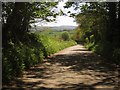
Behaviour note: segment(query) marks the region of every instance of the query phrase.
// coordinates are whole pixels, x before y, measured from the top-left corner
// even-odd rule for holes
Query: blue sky
[[[77,26],[77,23],[76,23],[74,18],[67,16],[63,15],[65,16],[57,16],[56,21],[52,22],[41,23],[37,23],[38,26],[42,26],[40,25],[45,26],[59,26],[64,25],[73,26]],[[69,11],[73,12],[74,13],[79,11],[75,11],[72,7],[68,9],[66,9],[63,7],[65,4],[65,2],[58,2],[60,3],[56,6],[58,7],[57,10],[58,12],[61,8],[61,10],[66,13]]]

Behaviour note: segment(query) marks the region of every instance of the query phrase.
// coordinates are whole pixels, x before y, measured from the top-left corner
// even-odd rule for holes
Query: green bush
[[[107,42],[98,42],[92,49],[92,51],[103,56],[104,57],[110,59],[112,58],[112,51],[113,51],[111,43],[110,43],[106,41]]]
[[[90,42],[94,42],[94,35],[91,35],[90,38]]]
[[[61,38],[65,41],[71,39],[69,38],[69,34],[66,30],[64,33],[63,31]]]
[[[43,44],[45,49],[44,54],[44,55],[48,56],[63,49],[65,48],[76,44],[76,42],[72,40],[68,41],[63,41],[57,38],[51,37],[44,35],[39,34],[39,38],[40,40]]]
[[[2,78],[3,84],[5,82],[9,82],[12,78],[13,77],[12,74],[12,67],[10,63],[10,62],[7,57],[3,56],[5,57],[1,57],[3,58],[2,61],[2,68],[4,68],[4,70],[2,70]]]
[[[2,62],[2,66],[3,70],[2,71],[3,77],[2,78],[3,82],[6,82],[10,80],[14,77],[21,75],[23,70],[24,70],[24,65],[23,61],[24,59],[22,55],[24,54],[21,53],[21,49],[17,46],[12,46],[11,48],[7,49],[3,49],[3,51],[2,58],[3,56]]]
[[[3,79],[2,77],[3,81],[4,82],[11,80],[14,77],[21,75],[24,70],[27,69],[32,66],[38,63],[39,59],[40,61],[44,58],[43,57],[42,47],[38,47],[36,46],[42,43],[39,42],[35,43],[36,39],[37,39],[37,35],[29,34],[26,35],[27,39],[26,37],[26,42],[23,42],[19,41],[19,43],[12,42],[14,41],[12,39],[8,44],[8,48],[3,48],[2,60],[3,66],[2,64],[3,72]],[[34,39],[33,37],[34,35]]]
[[[26,39],[22,41],[18,41],[18,43],[12,41],[14,40],[11,40],[8,44],[8,48],[3,48],[2,61],[3,65],[2,66],[3,70],[2,75],[3,77],[2,78],[4,84],[6,81],[9,81],[17,76],[21,75],[22,73],[25,69],[29,69],[30,67],[43,61],[44,58],[52,54],[65,48],[76,44],[75,42],[71,40],[69,41],[63,41],[57,38],[55,38],[51,36],[49,36],[45,34],[44,35],[40,33],[40,34],[39,34],[30,33],[26,34],[24,38]]]
[[[92,50],[92,49],[94,46],[94,42],[90,43],[86,43],[85,46],[88,50]]]
[[[113,52],[113,58],[115,62],[115,63],[120,64],[120,48],[115,48]]]

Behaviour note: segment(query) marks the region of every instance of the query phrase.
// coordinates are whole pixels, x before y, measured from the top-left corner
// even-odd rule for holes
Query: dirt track
[[[17,79],[16,82],[12,82],[9,86],[4,86],[4,88],[9,88],[13,89],[22,88],[30,90],[31,89],[50,90],[95,90],[101,88],[107,90],[105,89],[120,90],[118,88],[120,84],[119,81],[118,75],[119,75],[118,71],[113,64],[110,65],[104,62],[104,59],[97,55],[92,53],[92,52],[85,49],[83,45],[76,45],[63,50],[51,56],[46,59],[45,60],[43,64],[36,65],[35,67],[31,67],[31,69],[25,72],[24,73],[23,77]]]

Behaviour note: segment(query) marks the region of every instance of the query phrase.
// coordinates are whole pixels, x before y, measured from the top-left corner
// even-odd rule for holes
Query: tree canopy
[[[42,22],[42,20],[44,20],[49,21],[47,22],[53,21],[58,13],[57,13],[53,10],[52,9],[56,7],[57,3],[58,2],[35,2],[31,3],[27,2],[2,2],[2,41],[2,58],[3,56],[2,65],[3,63],[2,68],[4,68],[3,73],[3,82],[9,81],[10,80],[15,76],[16,76],[20,75],[25,68],[28,68],[33,65],[41,61],[42,61],[43,57],[46,56],[46,52],[45,48],[43,44],[39,39],[38,41],[38,35],[30,33],[29,31],[30,25],[31,23],[35,23],[36,21],[34,20],[40,18]],[[51,19],[48,17],[53,17],[53,19]]]
[[[81,33],[80,36],[82,40],[84,37],[84,40],[87,44],[88,48],[89,48],[95,52],[102,55],[103,56],[110,59],[108,59],[108,60],[119,63],[120,57],[119,59],[120,41],[120,24],[119,26],[120,18],[120,2],[91,2],[85,3],[81,5],[77,2],[67,2],[65,8],[68,8],[74,5],[75,9],[79,9],[81,12],[76,15],[72,15],[76,18],[76,22],[80,25],[77,27],[81,29],[76,29]],[[115,57],[118,57],[116,60]],[[72,12],[71,15],[73,14]]]
[[[38,18],[41,22],[45,20],[45,21],[50,22],[55,20],[56,16],[62,14],[64,15],[64,12],[60,10],[60,12],[55,12],[54,9],[58,3],[59,2],[31,2],[33,3],[27,2],[2,2],[2,53],[3,60],[2,61],[3,75],[3,81],[8,81],[17,76],[21,75],[22,71],[25,69],[27,69],[36,64],[42,62],[43,58],[46,57],[52,53],[61,49],[61,42],[62,41],[65,48],[68,45],[72,45],[76,44],[73,41],[69,43],[69,34],[65,32],[62,36],[63,40],[59,41],[57,40],[52,41],[57,45],[52,47],[53,43],[50,43],[53,39],[33,33],[29,31],[30,27],[31,27],[30,24],[35,23]],[[78,24],[74,37],[76,42],[78,42],[83,41],[87,48],[92,51],[105,57],[107,61],[117,64],[120,64],[120,11],[120,2],[94,2],[82,3],[82,4],[78,2],[67,2],[65,7],[63,8],[68,8],[72,6],[73,6],[75,10],[80,10],[80,12],[78,13],[73,13],[69,10],[70,17],[75,17],[76,21]],[[58,44],[59,48],[59,49],[55,47],[57,47]],[[57,43],[60,42],[60,45]]]

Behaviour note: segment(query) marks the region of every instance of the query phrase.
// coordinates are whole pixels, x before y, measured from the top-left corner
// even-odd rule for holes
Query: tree
[[[120,40],[120,31],[119,27],[120,27],[119,23],[120,19],[120,2],[103,2],[105,3],[96,2],[86,3],[81,6],[80,5],[79,3],[71,3],[67,2],[66,7],[68,8],[74,5],[74,7],[81,10],[81,12],[76,16],[76,20],[80,27],[81,31],[85,37],[86,38],[88,38],[89,42],[94,42],[93,47],[94,51],[95,51],[107,58],[109,59],[107,60],[115,61],[113,57],[115,57],[119,56]],[[94,40],[91,41],[91,35]],[[118,59],[117,57],[117,61],[119,61]],[[115,50],[115,55],[114,53]]]
[[[7,2],[6,3],[2,3],[2,38],[3,36],[2,45],[2,65],[3,63],[2,68],[4,69],[2,73],[3,77],[2,79],[4,83],[5,82],[6,82],[17,76],[21,75],[23,70],[26,69],[30,68],[29,67],[34,65],[41,61],[42,61],[43,58],[45,53],[45,48],[38,38],[40,37],[38,35],[29,32],[30,24],[35,22],[35,19],[40,18],[41,20],[52,21],[54,20],[50,19],[49,18],[49,17],[53,17],[55,20],[55,18],[57,14],[52,10],[51,9],[55,7],[58,4],[55,2],[35,2],[31,3],[25,2],[17,2],[13,3]]]
[[[2,3],[3,8],[2,13],[3,24],[2,31],[3,29],[3,34],[2,34],[4,39],[3,43],[3,47],[7,47],[7,42],[11,39],[16,42],[16,41],[23,40],[24,36],[28,31],[30,22],[34,22],[35,20],[35,18],[41,18],[41,20],[51,21],[52,20],[47,17],[54,17],[58,14],[54,12],[50,9],[58,4],[55,2],[38,2],[40,3],[34,2],[36,3],[20,2],[11,3],[7,2],[9,3]]]
[[[65,32],[62,33],[62,36],[61,36],[64,41],[69,40],[69,33],[65,31]]]
[[[108,11],[109,20],[109,24],[107,36],[107,40],[111,42],[111,43],[115,40],[113,38],[115,37],[114,34],[116,30],[116,25],[117,21],[116,23],[117,18],[116,11],[117,13],[116,6],[116,2],[110,2],[108,3],[108,7],[109,13]]]

